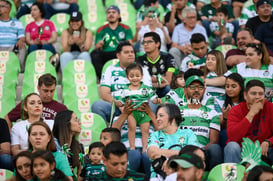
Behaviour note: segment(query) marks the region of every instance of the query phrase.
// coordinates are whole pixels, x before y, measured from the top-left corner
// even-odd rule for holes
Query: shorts
[[[144,123],[152,121],[151,120],[150,118],[146,113],[136,110],[132,112],[133,115],[136,121],[137,125],[140,125]]]

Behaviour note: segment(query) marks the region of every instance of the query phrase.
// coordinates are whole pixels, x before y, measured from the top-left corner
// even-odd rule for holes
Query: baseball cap
[[[170,161],[169,166],[172,168],[176,168],[177,166],[178,165],[183,168],[188,168],[195,167],[199,169],[204,169],[204,165],[202,159],[198,156],[195,154],[191,152],[187,153],[186,153],[179,156],[179,158],[174,159]]]
[[[191,76],[187,79],[185,83],[185,87],[186,87],[192,83],[192,82],[197,81],[201,82],[202,85],[204,85],[204,82],[202,78],[196,75],[192,75],[194,76]]]
[[[156,14],[157,18],[160,14],[157,8],[155,7],[151,7],[147,8],[144,12],[144,16],[147,16],[148,14],[148,13],[152,12]]]
[[[70,20],[73,21],[78,21],[82,20],[82,16],[81,12],[77,11],[75,11],[71,13]]]
[[[262,5],[265,4],[270,4],[269,1],[270,0],[259,0],[256,5],[257,7],[257,8]]]
[[[109,7],[108,7],[107,11],[111,10],[115,10],[116,11],[120,14],[120,10],[118,6],[112,5]]]

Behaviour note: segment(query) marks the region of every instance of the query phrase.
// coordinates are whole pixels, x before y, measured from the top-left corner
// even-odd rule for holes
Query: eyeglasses
[[[142,42],[143,46],[145,44],[150,44],[156,41],[150,40],[146,41],[144,41]]]
[[[204,88],[204,86],[198,85],[189,85],[188,88],[189,86],[190,90],[195,90],[197,88],[199,90],[203,90]]]

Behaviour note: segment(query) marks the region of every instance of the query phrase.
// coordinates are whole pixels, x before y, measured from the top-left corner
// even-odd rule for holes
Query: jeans
[[[224,162],[227,163],[239,163],[241,160],[241,149],[240,145],[236,142],[230,142],[225,146],[224,151]]]
[[[97,101],[93,104],[91,110],[92,108],[92,112],[97,114],[101,116],[105,121],[109,123],[110,122],[111,110],[111,106],[112,106],[109,102],[101,100]],[[120,111],[117,107],[115,111],[115,116],[121,115],[120,114],[121,112]]]
[[[13,159],[11,155],[7,154],[1,154],[0,157],[0,168],[3,169],[7,169],[13,171],[14,167],[13,169]]]
[[[223,161],[223,157],[222,150],[220,146],[221,145],[215,144],[211,144],[205,151],[206,155],[206,159],[208,162],[206,166],[207,169],[210,170],[215,166],[222,163]]]
[[[91,58],[89,52],[81,52],[77,51],[74,51],[70,52],[65,52],[61,54],[60,58],[60,62],[62,73],[67,63],[69,63],[71,61],[78,59],[82,59],[88,62],[91,62]]]
[[[41,45],[33,44],[34,45],[30,45],[28,51],[28,53],[32,53],[30,52],[35,51],[40,49],[44,49],[49,51],[53,53],[54,55],[56,53],[55,49],[52,44],[45,44]]]
[[[156,91],[156,93],[160,99],[161,98],[163,97],[171,90],[169,86],[168,86],[161,88],[157,88]]]
[[[51,16],[57,13],[65,13],[70,14],[75,11],[78,11],[79,9],[78,5],[75,3],[70,4],[68,8],[66,9],[56,9],[52,6],[54,5],[55,6],[59,4],[63,4],[61,3],[54,3],[53,5],[46,3],[44,3],[45,10],[46,14],[45,12],[45,17],[43,18],[50,19]],[[66,6],[66,3],[65,4]]]
[[[141,167],[142,168],[143,168],[145,172],[146,175],[150,175],[150,169],[151,163],[148,157],[146,152],[144,153],[143,154],[141,149],[137,149],[135,150],[129,150],[128,152],[129,168],[132,170],[139,172]]]
[[[227,131],[228,130],[224,129],[220,131],[219,140],[219,144],[222,148],[223,150],[226,145],[227,139],[228,139],[227,136]]]

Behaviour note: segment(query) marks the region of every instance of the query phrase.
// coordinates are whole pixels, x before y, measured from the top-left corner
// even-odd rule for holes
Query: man
[[[50,19],[50,17],[57,13],[64,13],[71,14],[72,12],[79,11],[78,0],[46,0],[44,5],[46,10],[45,17],[46,19]]]
[[[226,55],[225,60],[226,58],[226,64],[230,67],[231,67],[238,64],[246,61],[245,51],[246,47],[246,45],[253,42],[254,40],[254,38],[251,30],[247,28],[243,28],[238,31],[237,38],[237,49],[232,49],[227,52]]]
[[[115,95],[119,90],[124,88],[125,85],[129,83],[129,81],[126,77],[126,73],[125,70],[127,66],[135,61],[135,53],[133,47],[129,41],[121,41],[116,49],[116,55],[120,62],[107,68],[101,79],[100,86],[100,95],[102,100],[96,101],[92,106],[92,112],[95,113],[99,114],[106,122],[110,122],[111,106],[113,99],[113,95]],[[149,74],[146,69],[143,69],[144,76],[143,82],[147,85],[151,85],[151,79]],[[116,113],[118,116],[119,112],[119,109],[116,109]]]
[[[25,34],[23,26],[21,22],[16,19],[10,18],[9,14],[11,9],[11,3],[7,0],[0,0],[0,51],[10,51],[16,53],[18,57],[20,62],[21,72],[25,71],[24,70],[26,50],[25,45]]]
[[[241,159],[241,148],[242,138],[247,137],[251,139],[254,143],[257,139],[260,143],[262,155],[270,157],[271,163],[273,163],[272,145],[273,143],[273,116],[272,112],[273,108],[273,104],[265,100],[265,87],[262,81],[256,80],[250,80],[246,85],[244,95],[245,101],[236,106],[232,107],[229,113],[227,123],[227,129],[228,143],[225,147],[224,152],[224,161],[226,162],[239,163]]]
[[[64,110],[68,110],[66,106],[54,100],[53,101],[54,92],[55,94],[56,82],[56,78],[50,74],[49,73],[43,75],[39,77],[38,82],[38,91],[43,104],[43,109],[42,116],[45,120],[46,119],[54,120],[55,115],[60,111]],[[16,107],[12,110],[5,116],[5,120],[6,120],[9,126],[10,129],[11,127],[11,122],[14,122],[21,118],[22,112],[22,102],[20,102],[20,103],[16,105]]]
[[[208,44],[206,41],[205,36],[200,33],[196,33],[192,35],[190,41],[191,43],[192,53],[183,59],[180,69],[181,70],[184,72],[185,72],[190,68],[202,68],[205,66],[206,58],[208,51]]]
[[[190,152],[189,153],[185,153],[180,155],[179,158],[174,159],[170,161],[170,167],[175,168],[177,168],[177,181],[201,181],[203,173],[204,173],[204,167],[205,167],[201,158],[195,154]]]
[[[125,146],[120,142],[112,142],[108,144],[107,144],[103,151],[103,162],[105,166],[106,169],[107,170],[98,175],[90,176],[88,180],[91,181],[98,181],[98,180],[102,181],[123,180],[130,180],[141,181],[148,180],[146,176],[143,174],[132,171],[127,169],[128,156],[128,152]]]
[[[200,148],[204,148],[207,154],[207,160],[209,161],[208,168],[211,169],[216,165],[222,163],[222,152],[221,148],[218,144],[220,128],[220,122],[218,114],[215,110],[209,108],[201,104],[205,91],[205,85],[203,79],[200,77],[195,75],[188,78],[185,83],[185,87],[184,91],[188,103],[184,106],[180,106],[182,116],[185,120],[181,124],[181,129],[192,129],[197,136],[199,143]]]
[[[149,72],[152,80],[152,84],[155,89],[156,87],[156,92],[158,96],[159,97],[163,97],[167,93],[168,93],[170,89],[169,85],[171,81],[173,72],[175,71],[175,67],[174,59],[170,54],[162,52],[160,52],[161,41],[160,37],[157,33],[153,32],[149,32],[144,34],[144,38],[143,41],[145,54],[144,55],[137,58],[136,62],[140,64],[146,69],[148,69]],[[159,75],[162,76],[162,80],[159,80]]]
[[[271,5],[269,1],[270,0],[259,0],[256,5],[257,12],[258,16],[253,17],[249,19],[248,20],[245,26],[250,29],[251,29],[253,33],[254,35],[256,31],[260,24],[267,23],[271,21],[272,17]]]
[[[104,64],[109,60],[116,58],[116,49],[120,41],[128,40],[132,45],[132,41],[133,37],[132,32],[129,26],[120,23],[121,18],[120,13],[120,9],[116,6],[112,5],[107,9],[106,13],[108,24],[102,26],[97,30],[95,44],[95,50],[91,53],[92,59],[92,63],[93,63],[96,70],[97,75],[100,79],[101,75],[101,71]]]
[[[182,18],[184,18],[184,23],[177,25],[174,29],[172,37],[172,42],[173,42],[171,46],[172,47],[169,51],[170,54],[175,58],[176,64],[176,68],[179,68],[181,64],[182,59],[189,54],[192,53],[192,49],[190,43],[190,37],[195,33],[199,33],[203,34],[206,39],[207,43],[208,41],[206,30],[201,25],[197,24],[197,14],[195,9],[188,7],[187,7],[183,9],[182,14]]]

